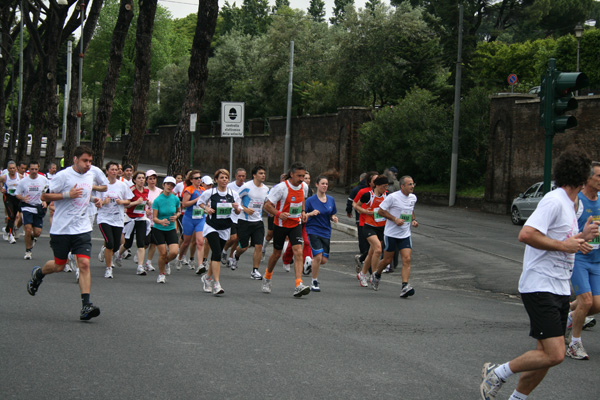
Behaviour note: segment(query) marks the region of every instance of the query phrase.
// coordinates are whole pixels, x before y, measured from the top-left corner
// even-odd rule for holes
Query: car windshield
[[[534,195],[540,187],[541,185],[540,183],[536,183],[529,188],[527,190],[524,194],[525,197],[530,197]]]

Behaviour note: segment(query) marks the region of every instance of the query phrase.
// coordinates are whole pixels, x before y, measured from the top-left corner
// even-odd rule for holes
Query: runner
[[[208,242],[204,239],[203,254],[202,262],[198,258],[198,265],[196,269],[195,273],[199,275],[207,271],[210,265],[210,260],[209,262],[208,257],[210,250],[210,246]],[[206,175],[201,178],[201,185],[204,191],[212,188],[214,183],[211,177]]]
[[[237,263],[234,252],[238,244],[238,237],[237,233],[238,223],[238,218],[237,214],[233,213],[232,218],[231,234],[230,238],[223,249],[222,260],[226,260],[229,267],[234,271],[237,267]],[[242,168],[238,168],[236,171],[236,177],[235,181],[229,183],[227,188],[239,194],[239,192],[245,181],[247,175],[246,170]],[[228,259],[227,257],[227,252],[230,248],[230,254]]]
[[[413,192],[414,192],[415,183],[410,176],[404,176],[399,179],[400,186],[400,190],[388,195],[386,199],[380,204],[378,213],[382,217],[386,219],[384,233],[385,239],[384,258],[380,260],[377,268],[372,277],[372,287],[377,290],[381,275],[384,270],[393,260],[395,253],[399,251],[402,261],[402,268],[401,272],[402,282],[402,286],[400,297],[405,298],[414,295],[415,291],[409,283],[411,264],[412,245],[411,236],[411,227],[418,228],[418,223],[415,218],[414,209],[417,199]]]
[[[121,181],[117,180],[118,164],[111,161],[106,164],[106,169],[108,177],[108,182],[107,191],[99,195],[102,201],[102,207],[98,210],[97,217],[97,223],[105,241],[104,249],[104,258],[106,265],[105,278],[113,278],[113,254],[119,251],[122,232],[124,225],[124,213],[125,207],[130,205],[130,201],[134,196],[127,184]]]
[[[132,177],[134,171],[133,170],[133,166],[129,164],[125,164],[123,167],[123,174],[122,179],[123,177],[123,181],[127,186],[127,188],[131,188],[134,184]]]
[[[148,206],[148,197],[149,193],[148,189],[144,187],[145,175],[144,171],[135,171],[132,176],[135,185],[130,189],[133,195],[129,204],[126,209],[126,214],[130,220],[124,224],[124,230],[125,242],[114,257],[113,263],[120,268],[122,259],[121,255],[131,248],[135,237],[137,249],[137,267],[136,274],[144,276],[148,272],[155,271],[151,264],[144,264],[145,253],[150,241],[150,235],[151,225],[149,220],[150,210]]]
[[[179,173],[175,174],[176,185],[173,190],[173,194],[177,196],[181,202],[184,191],[186,187],[186,181],[189,180],[191,169],[188,169],[185,174],[185,179],[183,175]],[[186,209],[182,204],[181,210],[181,214],[176,222],[176,227],[178,234],[179,238],[180,254],[181,252],[181,247],[183,243],[184,239],[183,226],[183,217],[185,213]],[[182,265],[187,265],[190,269],[194,269],[194,266],[190,264],[190,259],[187,258],[186,254],[181,254],[181,262],[179,262],[179,255],[176,259],[176,266],[177,270],[181,269]],[[195,252],[195,240],[193,246]],[[191,259],[193,262],[193,254]],[[187,247],[191,249],[192,246]]]
[[[57,172],[57,166],[55,163],[51,163],[48,170],[46,177],[50,182],[52,180]]]
[[[268,266],[265,273],[262,290],[265,294],[271,292],[271,280],[274,268],[281,254],[287,236],[294,254],[295,288],[293,296],[298,297],[310,294],[310,287],[304,285],[302,281],[302,229],[299,223],[306,219],[304,203],[308,188],[303,180],[307,167],[302,163],[296,162],[290,168],[287,180],[275,186],[270,192],[264,206],[266,211],[275,215],[274,222],[273,252],[268,262]]]
[[[312,278],[311,291],[320,292],[320,285],[318,279],[320,265],[326,264],[329,258],[331,231],[331,221],[337,223],[338,219],[336,215],[337,210],[334,198],[326,194],[328,187],[328,178],[324,175],[317,177],[315,184],[317,189],[317,193],[306,200],[306,211],[307,221],[305,225],[313,256],[312,261]]]
[[[261,259],[264,236],[264,224],[262,218],[262,210],[269,191],[264,182],[266,178],[265,168],[259,165],[252,168],[252,174],[253,180],[245,183],[242,187],[239,193],[242,204],[243,215],[242,213],[238,220],[238,232],[239,244],[234,254],[236,266],[241,255],[248,249],[249,245],[254,246],[253,263],[253,268],[250,275],[252,279],[258,280],[262,280],[262,276],[258,270]]]
[[[41,200],[41,194],[47,190],[49,182],[45,177],[38,174],[39,170],[39,162],[35,161],[30,161],[29,166],[29,175],[19,181],[15,195],[21,202],[21,209],[25,233],[24,237],[25,245],[25,254],[24,259],[29,261],[32,257],[32,249],[42,232],[43,222],[47,207],[46,202]]]
[[[202,276],[203,288],[206,293],[211,291],[215,296],[225,293],[220,284],[221,251],[230,237],[230,229],[232,225],[232,213],[239,214],[241,211],[239,207],[240,201],[238,193],[228,188],[229,178],[229,172],[225,169],[218,169],[213,177],[218,186],[209,190],[205,190],[197,201],[197,205],[203,209],[207,215],[203,232],[204,236],[208,242],[212,251],[211,260],[208,273]]]
[[[56,212],[53,224],[50,229],[50,242],[54,255],[54,259],[47,261],[43,267],[34,267],[27,288],[29,294],[34,296],[46,275],[62,271],[67,261],[68,253],[72,252],[77,255],[80,271],[79,285],[82,299],[82,308],[80,314],[80,320],[87,320],[96,317],[100,314],[100,309],[90,302],[90,296],[91,278],[89,266],[89,260],[92,246],[91,239],[92,228],[87,216],[87,206],[91,200],[100,208],[102,201],[98,198],[91,198],[91,193],[94,185],[107,185],[106,179],[99,182],[96,175],[90,171],[92,156],[92,150],[86,146],[79,146],[74,150],[73,165],[58,173],[50,183],[49,192],[42,194],[41,201],[54,201],[56,206]]]
[[[0,185],[3,195],[3,197],[7,219],[7,223],[3,233],[3,239],[8,241],[11,245],[16,243],[15,232],[15,225],[19,225],[20,217],[19,199],[16,196],[16,192],[18,184],[21,178],[18,172],[16,163],[13,161],[9,161],[7,165],[8,174],[0,176]]]
[[[154,223],[152,216],[152,205],[155,199],[162,193],[162,189],[157,187],[157,174],[153,169],[146,171],[146,182],[148,190],[148,200],[147,207],[148,215],[150,223],[153,227]],[[145,267],[146,271],[155,269],[152,265],[152,261],[156,248],[156,243],[153,243],[152,239],[152,235],[150,235],[150,244],[148,248],[147,255],[147,259]],[[167,265],[166,270],[166,275],[170,275],[170,267],[171,266]]]
[[[385,200],[388,183],[388,179],[384,175],[379,175],[373,182],[375,188],[364,193],[354,205],[354,209],[364,216],[364,225],[363,230],[369,244],[369,251],[364,263],[361,271],[356,275],[361,287],[368,287],[368,281],[367,274],[370,268],[373,273],[371,276],[371,282],[373,290],[378,290],[378,280],[373,279],[374,274],[377,270],[378,265],[381,254],[384,237],[384,227],[386,223],[386,219],[379,214],[379,205]]]
[[[266,254],[266,250],[267,246],[273,237],[274,215],[270,214],[263,208],[264,211],[267,212],[267,233],[263,242],[262,255],[261,261],[264,261]],[[279,183],[286,181],[287,174],[281,174]],[[287,271],[285,272],[289,272],[289,265]],[[275,186],[278,184],[274,185]]]
[[[153,201],[152,208],[154,225],[151,232],[152,240],[156,245],[159,253],[159,275],[157,279],[157,283],[166,283],[166,265],[177,256],[179,249],[177,233],[175,227],[175,222],[180,214],[180,202],[178,197],[172,193],[176,183],[175,179],[168,175],[163,182],[163,192]]]
[[[188,174],[188,178],[185,183],[187,185],[184,191],[181,202],[182,206],[185,210],[182,221],[182,230],[184,239],[181,245],[178,256],[176,260],[177,264],[177,269],[180,269],[182,263],[193,237],[198,260],[201,260],[204,252],[204,241],[203,232],[205,221],[204,210],[196,204],[199,197],[204,190],[201,186],[201,174],[199,170],[193,170]],[[200,267],[199,274],[206,272],[206,268]],[[195,269],[192,263],[191,269]],[[202,266],[201,262],[198,266]]]

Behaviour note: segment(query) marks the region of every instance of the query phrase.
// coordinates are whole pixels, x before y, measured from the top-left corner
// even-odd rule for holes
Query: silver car
[[[544,195],[543,190],[543,182],[537,182],[528,188],[524,193],[520,193],[518,197],[513,200],[511,207],[511,220],[513,224],[518,225],[523,224],[533,212]],[[553,181],[551,183],[551,190],[557,189]]]

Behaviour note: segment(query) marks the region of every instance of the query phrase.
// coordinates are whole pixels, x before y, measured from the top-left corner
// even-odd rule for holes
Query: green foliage
[[[330,22],[333,26],[341,23],[346,20],[346,15],[348,11],[347,8],[354,8],[354,0],[334,0],[333,17],[330,18]]]
[[[313,21],[318,22],[325,22],[325,17],[326,13],[325,6],[325,2],[322,0],[310,0],[310,5],[308,9],[308,14],[312,17]]]

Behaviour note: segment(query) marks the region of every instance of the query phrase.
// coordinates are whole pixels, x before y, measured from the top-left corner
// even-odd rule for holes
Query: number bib
[[[194,205],[192,209],[192,219],[202,219],[204,216],[204,208],[203,210],[200,206]]]
[[[139,214],[143,214],[145,210],[145,202],[142,203],[137,205],[136,205],[134,209],[134,213]]]
[[[216,216],[217,219],[222,219],[229,218],[231,214],[232,210],[232,203],[217,203]]]
[[[302,204],[301,202],[299,203],[292,203],[290,204],[289,213],[289,218],[298,219],[300,218],[302,210]]]
[[[262,208],[264,203],[262,202],[264,201],[255,200],[254,201],[250,201],[248,209],[249,208],[250,208],[256,211],[261,211]]]
[[[410,214],[402,214],[400,215],[400,219],[404,220],[404,221],[409,223],[412,222],[412,213]]]
[[[374,209],[374,212],[373,217],[375,222],[382,222],[386,220],[386,218],[381,216],[380,216],[379,212],[380,208],[378,207]]]
[[[8,192],[10,195],[14,195],[16,191],[16,188],[10,188],[9,187]]]

